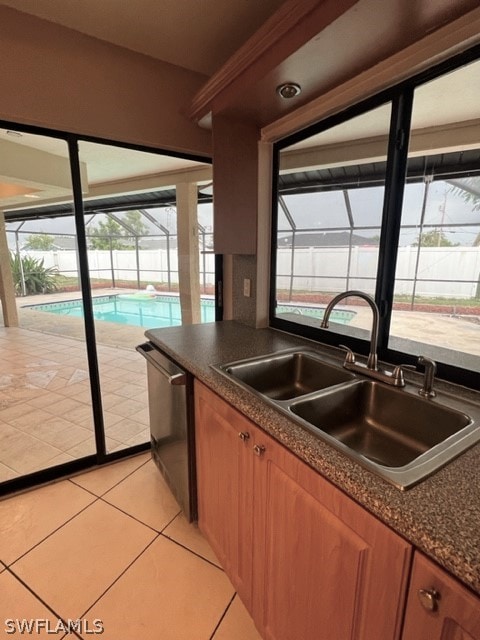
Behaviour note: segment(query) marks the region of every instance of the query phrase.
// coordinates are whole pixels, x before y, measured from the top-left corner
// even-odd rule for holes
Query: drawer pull
[[[440,594],[434,589],[418,589],[418,595],[420,602],[424,609],[428,611],[433,612],[437,611],[438,607],[438,601],[440,598]]]
[[[260,457],[265,453],[265,447],[262,445],[254,445],[253,450],[255,454],[256,455]]]
[[[240,432],[238,435],[239,438],[244,442],[248,441],[250,437],[250,434],[247,432]]]

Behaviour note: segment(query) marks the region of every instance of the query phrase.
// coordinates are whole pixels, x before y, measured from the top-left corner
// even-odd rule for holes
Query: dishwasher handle
[[[155,367],[167,380],[170,385],[182,386],[186,386],[186,374],[183,372],[172,374],[165,369],[160,362],[160,358],[164,359],[155,349],[149,342],[137,346],[136,351],[143,355],[147,361]]]

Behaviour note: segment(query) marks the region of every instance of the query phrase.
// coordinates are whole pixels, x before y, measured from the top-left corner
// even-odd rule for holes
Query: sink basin
[[[402,467],[410,463],[426,452],[459,432],[471,422],[468,416],[458,411],[436,404],[376,382],[366,381],[358,381],[348,387],[310,399],[291,404],[290,409],[293,413],[338,441],[342,443],[352,451],[377,464],[393,468]]]
[[[440,391],[435,399],[426,399],[418,395],[419,388],[411,384],[401,389],[350,372],[309,350],[290,350],[265,356],[248,359],[212,367],[217,371],[263,400],[320,439],[324,440],[357,462],[403,490],[413,486],[433,473],[475,444],[480,441],[480,405]]]
[[[309,352],[295,352],[276,354],[269,356],[242,361],[219,367],[226,373],[247,385],[259,393],[268,398],[282,401],[291,399],[352,380],[356,376],[340,368],[330,365],[320,360]]]

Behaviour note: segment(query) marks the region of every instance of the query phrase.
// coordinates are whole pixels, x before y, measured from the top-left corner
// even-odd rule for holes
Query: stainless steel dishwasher
[[[161,352],[149,341],[136,347],[137,351],[147,359],[147,371],[152,457],[189,521],[196,519],[196,504],[193,413],[193,377],[184,371]]]

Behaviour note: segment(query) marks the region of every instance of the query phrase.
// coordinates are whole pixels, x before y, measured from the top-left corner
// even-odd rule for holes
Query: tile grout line
[[[106,594],[120,579],[132,566],[149,548],[155,542],[162,538],[170,541],[196,556],[215,567],[217,569],[223,572],[223,570],[206,559],[168,537],[162,533],[178,516],[181,512],[180,510],[163,528],[161,532],[157,532],[156,530],[152,529],[157,535],[152,540],[128,565],[104,591],[83,613],[80,617],[85,617],[88,613]],[[231,604],[236,595],[235,592],[232,598],[214,630],[214,634],[223,619]],[[123,510],[118,509],[123,513]],[[213,638],[213,634],[210,639]]]
[[[41,406],[36,406],[36,400],[46,393],[55,397],[58,402],[72,401],[72,411],[91,409],[91,402],[81,397],[83,380],[75,382],[76,392],[72,397],[67,391],[71,379],[70,370],[74,374],[76,369],[86,370],[84,339],[73,336],[63,337],[49,331],[45,332],[28,327],[19,329],[18,335],[3,331],[1,335],[1,348],[5,355],[7,366],[7,374],[23,380],[30,373],[46,373],[46,368],[55,367],[56,379],[61,386],[52,388],[39,384],[35,385],[36,395],[28,396],[25,402],[18,398],[12,403],[11,408],[18,407],[22,404],[27,405],[21,414],[13,416],[11,420],[24,419],[26,415],[33,418],[36,411],[44,412],[52,421],[64,417],[42,400]],[[110,362],[138,364],[138,358],[131,347],[124,348],[120,345],[99,345],[100,360],[105,356],[108,367]],[[45,440],[26,424],[14,424],[7,419],[5,424],[20,433],[54,449],[54,453],[42,466],[50,466],[56,458],[69,452],[65,447],[59,447],[57,443]],[[121,393],[131,381],[130,374],[128,381],[120,379],[126,377],[124,372],[118,381],[120,388],[114,389],[125,402],[135,400],[131,393],[125,395]],[[135,383],[146,392],[144,371],[134,366]],[[63,356],[65,346],[70,347],[73,343],[76,351],[72,360]],[[34,335],[39,331],[43,337],[43,342],[39,348],[38,341],[32,337],[25,338],[24,335]],[[84,429],[89,428],[74,418],[69,417],[67,422]],[[4,464],[15,475],[24,475],[26,471]],[[130,446],[128,440],[119,439],[118,444]],[[126,420],[129,416],[119,415],[119,419]],[[72,458],[79,458],[79,454],[73,454]],[[34,369],[31,364],[38,360]]]
[[[20,560],[26,555],[32,551],[50,537],[83,512],[100,499],[97,496],[95,500],[94,500],[79,511],[69,518],[59,526],[48,534],[38,542],[34,544],[31,548],[24,552],[13,561],[9,564],[5,564],[6,568],[10,568],[11,567]]]
[[[7,464],[2,460],[0,458],[0,463],[8,469],[16,473],[18,473],[18,472]]]
[[[200,559],[203,560],[214,567],[218,569],[224,573],[224,568],[210,560],[199,553],[190,548],[178,541],[164,533],[166,526],[160,534],[163,537],[174,543],[180,547],[194,555]]]
[[[107,493],[115,488],[134,473],[150,461],[150,459],[146,460],[120,480],[111,487],[105,491],[99,496],[95,494],[90,490],[75,482],[75,478],[78,478],[87,473],[91,473],[93,471],[98,471],[102,469],[108,468],[108,466],[114,466],[117,462],[112,463],[111,465],[98,466],[88,471],[84,471],[75,476],[68,477],[68,480],[77,486],[87,491],[98,498],[103,498]],[[123,460],[118,461],[119,463],[130,459],[128,457]]]
[[[152,526],[144,522],[135,516],[125,511],[121,508],[116,505],[109,502],[102,496],[97,498],[105,504],[116,509],[123,514],[127,516],[146,527],[150,529],[157,534],[162,534],[166,527],[170,525],[173,521],[181,512],[181,510],[175,513],[175,515],[160,529],[156,529]]]
[[[79,617],[81,618],[85,617],[88,613],[106,594],[120,579],[132,566],[147,550],[160,536],[160,533],[157,534],[146,546],[125,568],[114,580],[94,601]]]
[[[56,618],[66,624],[66,619],[61,616],[38,594],[19,576],[9,567],[6,567],[6,571],[15,579],[21,584],[38,600],[46,607],[48,611],[52,613]],[[82,640],[80,636],[76,636]],[[62,639],[66,637],[67,633]]]
[[[16,426],[11,423],[7,422],[6,424],[12,429],[14,429],[25,436],[30,437],[39,442],[52,448],[52,449],[56,449],[56,453],[50,458],[42,463],[42,468],[48,468],[48,463],[56,457],[61,454],[67,453],[65,450],[59,449],[53,445],[38,437],[29,432],[26,432],[22,429]],[[28,475],[26,474],[35,472],[35,470],[26,472],[13,469],[11,469],[21,476]],[[4,466],[8,466],[3,463],[3,460],[2,463]],[[34,413],[35,411],[31,412]]]
[[[237,595],[237,593],[235,592],[227,606],[225,610],[221,616],[210,637],[209,640],[214,640],[214,636],[215,636],[221,624],[225,617],[233,602]]]

